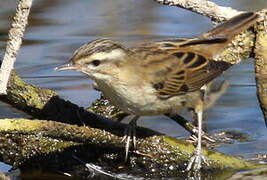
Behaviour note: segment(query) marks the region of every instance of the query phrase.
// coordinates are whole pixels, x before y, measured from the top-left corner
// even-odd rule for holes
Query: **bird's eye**
[[[95,60],[91,61],[91,64],[95,66],[97,66],[101,64],[101,61],[99,60]]]

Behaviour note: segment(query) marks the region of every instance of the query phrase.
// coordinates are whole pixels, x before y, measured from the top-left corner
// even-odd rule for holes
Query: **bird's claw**
[[[130,147],[130,142],[132,142],[134,150],[135,148],[136,150],[136,129],[135,131],[136,126],[136,122],[131,121],[125,129],[124,133],[124,137],[122,138],[122,142],[126,141],[125,150],[125,161],[127,161]]]
[[[208,162],[206,157],[202,154],[201,150],[197,148],[194,154],[190,159],[186,170],[189,171],[193,170],[194,171],[198,171],[200,170],[202,166],[202,162],[207,165],[208,165]]]

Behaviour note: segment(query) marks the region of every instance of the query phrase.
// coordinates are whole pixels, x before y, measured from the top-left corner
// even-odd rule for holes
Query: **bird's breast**
[[[181,109],[185,101],[185,96],[176,96],[171,98],[165,99],[160,98],[156,95],[156,91],[151,84],[145,83],[140,82],[136,84],[131,84],[126,82],[120,81],[114,81],[106,82],[100,81],[96,83],[103,93],[107,99],[111,101],[111,103],[118,107],[122,110],[126,112],[131,114],[143,116],[158,115],[168,113],[174,110]]]

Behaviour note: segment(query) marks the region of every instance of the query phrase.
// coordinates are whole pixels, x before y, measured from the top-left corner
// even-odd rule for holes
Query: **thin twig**
[[[6,50],[4,56],[1,66],[0,73],[0,94],[6,94],[6,89],[11,70],[12,70],[16,59],[16,57],[20,48],[25,29],[26,26],[28,21],[28,17],[32,3],[32,0],[19,0],[18,7],[17,7],[15,16],[13,22],[9,31],[8,37],[9,39],[6,46]]]
[[[238,11],[230,7],[226,7],[220,6],[213,2],[211,2],[207,0],[153,0],[155,1],[162,4],[171,6],[175,6],[192,11],[193,12],[203,15],[210,18],[212,21],[221,22],[226,20],[229,19],[235,15],[236,15],[242,12],[240,11]]]

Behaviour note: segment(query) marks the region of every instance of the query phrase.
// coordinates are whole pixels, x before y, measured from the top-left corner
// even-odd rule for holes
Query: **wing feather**
[[[212,80],[218,76],[232,64],[226,63],[228,62],[209,60],[202,56],[191,52],[177,52],[172,55],[171,54],[172,58],[176,58],[176,61],[181,62],[173,66],[171,71],[166,74],[166,78],[162,82],[162,87],[157,89],[159,97],[164,98],[168,98],[172,96],[186,94],[184,93],[195,91],[200,89],[204,85]],[[176,55],[179,54],[179,56]]]

